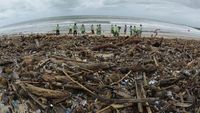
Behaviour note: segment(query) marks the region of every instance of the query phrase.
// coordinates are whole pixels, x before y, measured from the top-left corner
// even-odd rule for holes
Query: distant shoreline
[[[141,20],[150,21],[159,22],[178,25],[188,26],[186,25],[173,23],[171,22],[164,21],[153,19],[141,18],[137,17],[125,16],[119,16],[109,15],[111,16],[107,15],[73,15],[69,16],[61,16],[51,17],[39,18],[37,19],[24,21],[10,24],[2,26],[0,26],[0,28],[10,27],[13,26],[20,25],[28,23],[32,22],[31,23],[43,22],[57,20],[69,20],[84,19],[92,19],[90,18],[95,19],[120,19],[135,20]]]
[[[31,33],[25,34],[21,33],[15,34],[8,34],[0,35],[0,39],[5,39],[3,38],[10,39],[17,39],[22,37],[23,36],[28,37],[32,35],[32,36],[39,35],[55,36],[56,36],[55,33],[51,32],[53,33]],[[169,34],[159,33],[157,37],[156,38],[174,39],[192,40],[200,40],[200,37],[188,36],[181,35]],[[146,33],[148,32],[142,34],[142,38],[151,38],[151,35],[154,33]],[[65,36],[74,37],[73,35],[69,35],[66,33],[62,33],[59,35],[57,36]],[[111,35],[113,34],[108,33],[109,34],[100,35],[103,36],[107,37],[111,37],[115,38],[115,37]],[[97,35],[90,35],[90,33],[87,33],[86,36],[97,37],[95,36],[100,37]],[[130,37],[129,35],[125,35],[121,33],[122,34],[118,37],[125,37],[129,36]],[[81,37],[85,35],[83,35],[80,34],[76,37]]]

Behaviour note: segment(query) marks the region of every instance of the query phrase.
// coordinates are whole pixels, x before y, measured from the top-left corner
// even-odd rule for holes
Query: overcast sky
[[[0,0],[0,26],[13,23],[40,18],[47,17],[59,16],[76,15],[109,15],[124,16],[137,17],[153,19],[170,22],[174,23],[183,24],[196,27],[200,27],[200,0]]]

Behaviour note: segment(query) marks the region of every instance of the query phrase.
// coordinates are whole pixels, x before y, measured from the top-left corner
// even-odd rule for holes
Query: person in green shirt
[[[94,29],[93,23],[91,26],[91,33],[94,34],[95,34]]]
[[[127,29],[127,25],[125,25],[124,28],[124,35],[126,35]]]
[[[102,29],[101,28],[101,24],[99,24],[99,35],[101,35]]]
[[[130,36],[134,35],[133,34],[133,30],[131,25],[130,27]]]
[[[72,34],[72,27],[70,23],[69,28],[69,33],[67,34]]]
[[[97,30],[96,28],[97,34],[97,35],[101,35],[101,24],[100,24],[98,25],[97,26]]]
[[[115,35],[114,34],[114,27],[115,26],[111,25],[111,34]]]
[[[141,23],[140,25],[140,29],[139,27],[138,33],[139,37],[142,37],[143,28]]]
[[[120,26],[116,27],[118,28],[117,31],[117,36],[121,35],[120,34],[121,27]]]
[[[56,35],[60,35],[60,29],[59,24],[57,24],[56,29]]]
[[[77,23],[74,23],[73,30],[73,35],[76,36],[77,36],[78,32],[78,30],[77,32],[78,28],[76,24]]]
[[[83,23],[81,26],[81,30],[80,28],[82,34],[85,34],[85,27]]]
[[[118,32],[118,28],[116,24],[114,27],[114,36],[117,36]]]
[[[133,35],[136,36],[138,31],[137,30],[136,26],[134,26],[133,29]]]
[[[99,35],[99,25],[97,25],[96,32],[97,35]]]

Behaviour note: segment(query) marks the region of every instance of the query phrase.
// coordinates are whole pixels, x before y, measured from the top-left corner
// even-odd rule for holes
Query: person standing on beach
[[[125,25],[124,30],[124,35],[126,35],[127,29],[127,25]]]
[[[114,36],[117,36],[118,32],[117,34],[118,30],[117,25],[115,25],[114,28]]]
[[[142,37],[143,28],[141,23],[140,26],[140,27],[138,31],[139,33],[139,37]]]
[[[154,37],[155,39],[158,34],[158,31],[160,31],[160,29],[157,29],[153,32],[155,33]]]
[[[93,23],[91,26],[91,33],[94,34],[95,34],[94,29]]]
[[[101,31],[102,33],[101,29],[102,30],[101,28],[101,24],[99,24],[99,35],[101,35]]]
[[[120,32],[121,28],[122,27],[118,26],[117,35],[118,37],[120,34]]]
[[[130,36],[134,35],[133,34],[133,30],[131,25],[130,27]]]
[[[97,35],[101,35],[101,24],[99,24],[98,26],[97,24],[97,30],[96,28]]]
[[[136,36],[138,31],[137,30],[136,26],[134,26],[133,29],[133,35]]]
[[[57,24],[56,29],[56,35],[60,35],[60,29],[59,24]]]
[[[78,36],[77,35],[78,31],[77,33],[78,28],[76,24],[77,23],[74,23],[73,30],[74,30],[73,33],[74,36]]]
[[[99,35],[99,25],[97,25],[96,32],[97,35]]]
[[[111,25],[111,34],[114,35],[114,27],[115,26]]]
[[[81,30],[80,28],[82,34],[85,34],[85,27],[83,23],[81,26]]]
[[[69,33],[67,34],[72,34],[72,27],[70,23],[69,28]]]

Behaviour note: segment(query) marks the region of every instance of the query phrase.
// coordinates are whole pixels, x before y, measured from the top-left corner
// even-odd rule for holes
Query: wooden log
[[[137,44],[143,41],[139,39],[134,39],[133,37],[129,37],[129,38],[125,40],[122,42],[116,44],[116,46],[120,46],[128,44]]]
[[[142,72],[151,73],[156,71],[157,69],[157,67],[155,65],[151,64],[148,64],[144,65],[136,65],[129,68],[134,72]]]
[[[95,51],[102,50],[103,49],[104,50],[108,48],[118,49],[116,48],[118,47],[112,44],[103,44],[105,45],[101,45],[93,47],[92,50]]]
[[[68,93],[55,90],[46,89],[34,86],[30,84],[25,83],[24,85],[27,91],[33,94],[41,97],[50,98],[60,98],[67,97],[70,95]]]
[[[142,99],[141,96],[141,89],[140,91],[137,83],[135,80],[135,83],[136,93],[137,99]],[[138,111],[141,113],[143,113],[143,107],[141,103],[138,103]]]
[[[0,61],[0,66],[5,66],[13,64],[13,61]]]
[[[47,82],[57,82],[66,83],[70,81],[66,76],[52,75],[46,74],[45,73],[42,77],[43,80]]]
[[[141,85],[141,93],[143,98],[146,98],[146,93],[142,84]],[[148,113],[152,113],[150,106],[149,108],[149,103],[147,102],[145,102],[147,111]]]

